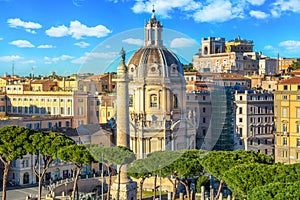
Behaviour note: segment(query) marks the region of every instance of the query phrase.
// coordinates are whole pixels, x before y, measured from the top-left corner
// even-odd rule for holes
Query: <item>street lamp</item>
[[[67,181],[65,184],[65,196],[67,196]]]
[[[104,174],[103,159],[103,151],[102,153],[102,160],[101,171],[102,183],[102,187],[101,191],[102,195],[102,200],[104,200],[104,196],[103,198],[104,194],[104,190],[103,192],[104,188]]]
[[[159,165],[160,169],[160,192],[159,199],[162,200],[162,177],[161,172],[162,168],[161,170],[161,165]]]

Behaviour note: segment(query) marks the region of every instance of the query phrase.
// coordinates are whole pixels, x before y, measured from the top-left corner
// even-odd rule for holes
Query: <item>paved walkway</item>
[[[27,187],[13,187],[7,188],[7,200],[25,200],[26,198],[26,196],[31,195],[33,197],[37,197],[38,193],[38,187],[36,186],[29,186]],[[49,192],[43,188],[42,192],[42,196],[44,196]],[[0,191],[0,196],[2,199],[2,191]]]

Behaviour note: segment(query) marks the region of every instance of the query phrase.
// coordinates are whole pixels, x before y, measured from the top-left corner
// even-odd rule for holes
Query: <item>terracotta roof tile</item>
[[[280,81],[278,84],[300,84],[300,77],[291,77],[293,78],[289,78],[285,80]]]

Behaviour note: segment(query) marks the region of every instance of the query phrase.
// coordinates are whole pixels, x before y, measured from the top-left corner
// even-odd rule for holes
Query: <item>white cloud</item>
[[[90,44],[83,41],[75,43],[74,44],[74,45],[79,46],[81,48],[85,48],[89,46],[90,46]]]
[[[230,20],[236,18],[243,18],[244,16],[244,10],[243,5],[242,3],[234,5],[229,1],[227,0],[215,0],[201,9],[194,13],[194,20],[198,22],[222,22]]]
[[[32,22],[29,21],[29,22],[22,21],[20,18],[11,18],[7,20],[8,25],[12,28],[19,28],[17,27],[25,28],[26,31],[30,33],[35,34],[36,32],[37,31],[31,29],[38,29],[42,28],[42,25],[38,23]]]
[[[1,56],[0,58],[0,62],[10,62],[22,59],[24,58],[18,55],[13,55],[11,56]]]
[[[80,39],[85,36],[93,37],[97,37],[98,38],[107,36],[107,35],[112,32],[104,26],[102,25],[98,25],[94,27],[88,27],[80,22],[76,20],[77,21],[71,21],[69,27],[67,27],[64,25],[63,25],[56,27],[51,27],[50,29],[46,30],[46,34],[49,36],[54,37],[61,37],[69,35],[76,39]]]
[[[170,18],[170,13],[172,13],[174,9],[178,9],[182,11],[192,11],[197,9],[201,7],[202,3],[192,0],[179,0],[173,1],[157,0],[145,1],[141,1],[137,0],[132,8],[132,9],[134,13],[144,13],[144,12],[148,13],[152,12],[152,5],[154,4],[158,14],[164,18]]]
[[[249,15],[258,19],[264,19],[270,16],[266,13],[261,11],[259,11],[251,10],[249,14],[251,14]]]
[[[265,48],[263,49],[268,50],[274,50],[275,48],[271,45],[267,45],[263,47]]]
[[[84,55],[78,58],[71,61],[71,63],[78,64],[82,64],[86,61],[88,60],[99,59],[113,59],[117,57],[119,53],[117,52],[85,52]]]
[[[181,48],[190,47],[194,45],[197,45],[197,42],[195,40],[188,38],[176,38],[172,40],[170,44],[170,47],[173,48]]]
[[[51,27],[50,29],[46,30],[46,34],[51,37],[60,37],[67,36],[69,31],[67,27],[64,25],[56,27]]]
[[[35,64],[37,62],[34,60],[25,60],[27,61],[23,61],[22,64]]]
[[[276,0],[276,2],[272,4],[272,8],[271,10],[272,16],[277,17],[281,16],[282,12],[291,12],[300,13],[300,0]]]
[[[289,51],[299,51],[300,47],[300,41],[292,40],[288,40],[286,41],[281,42],[280,41],[279,46],[284,48],[288,50]]]
[[[121,41],[124,43],[131,44],[141,46],[143,44],[143,40],[142,39],[128,38]]]
[[[60,55],[60,60],[64,60],[73,59],[75,57],[67,55],[62,55],[61,57]]]
[[[8,44],[14,45],[21,48],[32,48],[35,46],[28,41],[26,40],[16,40],[11,42]]]
[[[115,58],[119,53],[117,52],[93,52],[89,53],[85,53],[85,55],[86,55],[88,59],[100,58],[109,59]]]
[[[259,6],[264,4],[266,0],[248,0],[246,1],[250,3],[250,4]]]
[[[56,46],[50,45],[44,44],[46,45],[40,45],[36,48],[45,49],[56,48]]]
[[[63,61],[75,58],[73,56],[65,55],[61,55],[63,56],[56,57],[52,57],[52,58],[45,56],[44,59],[45,60],[45,64],[50,64],[55,63],[59,61]]]
[[[71,61],[71,63],[76,64],[82,64],[86,61],[87,57],[86,56],[82,56],[78,58]]]
[[[34,34],[38,33],[34,30],[28,29],[25,29],[25,31],[30,33]]]

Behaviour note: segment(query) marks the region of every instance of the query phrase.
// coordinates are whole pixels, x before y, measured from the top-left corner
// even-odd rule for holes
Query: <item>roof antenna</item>
[[[14,59],[12,62],[12,76],[14,76]]]

